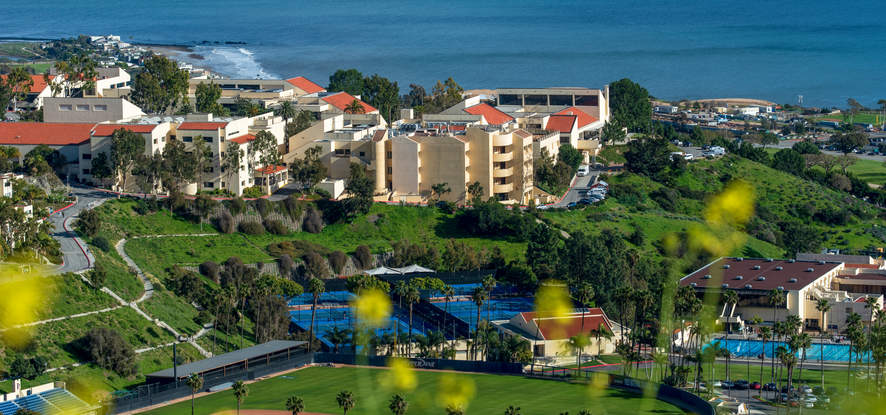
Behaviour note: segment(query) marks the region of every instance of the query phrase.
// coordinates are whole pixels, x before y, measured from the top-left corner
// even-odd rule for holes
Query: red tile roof
[[[465,108],[465,112],[474,115],[482,115],[488,124],[493,125],[500,125],[512,121],[514,118],[486,103],[482,103],[469,107]]]
[[[233,138],[232,138],[227,141],[235,142],[241,145],[251,141],[255,140],[255,136],[251,134],[246,134]]]
[[[567,316],[547,318],[537,318],[535,312],[526,312],[520,313],[525,322],[530,322],[538,328],[538,333],[546,340],[554,340],[567,339],[575,335],[583,332],[587,334],[596,329],[602,324],[612,333],[612,326],[610,321],[601,308],[590,308],[584,314],[584,319],[582,312],[576,312]]]
[[[546,126],[545,125],[545,130],[552,131],[558,131],[562,133],[570,133],[573,129],[576,123],[577,116],[572,115],[551,115]]]
[[[132,124],[128,125],[122,124],[97,124],[92,135],[98,137],[112,136],[117,129],[125,129],[137,133],[150,133],[158,126],[153,124],[145,125],[138,125]]]
[[[385,129],[381,129],[374,132],[372,139],[373,142],[377,142],[382,140],[383,139],[387,136],[387,132]]]
[[[339,92],[322,98],[322,100],[337,108],[342,111],[343,111],[357,98],[345,92]],[[364,109],[364,113],[371,113],[377,110],[373,107],[358,99],[358,101]]]
[[[318,92],[325,91],[325,88],[313,82],[302,76],[291,78],[286,81],[309,94]]]
[[[598,119],[575,107],[570,107],[553,114],[556,115],[573,115],[577,117],[578,121],[578,127],[580,128],[592,123],[598,121]]]
[[[34,94],[38,94],[42,92],[48,85],[44,78],[42,74],[38,75],[30,75],[32,82],[29,92]],[[0,75],[0,79],[5,81],[8,75]],[[51,80],[55,77],[50,74],[49,79]]]
[[[727,288],[741,290],[751,289],[768,291],[782,286],[786,290],[798,290],[804,287],[840,266],[841,262],[797,261],[756,259],[721,258],[696,271],[680,280],[680,286],[690,286],[693,282],[698,289],[708,287],[721,289],[723,284],[728,284]],[[745,287],[749,284],[750,288]]]
[[[225,128],[228,122],[184,122],[178,126],[178,130],[216,130],[220,128]]]
[[[90,139],[90,134],[96,124],[89,123],[51,123],[17,122],[13,123],[5,122],[0,122],[0,145],[37,145],[44,144],[52,146],[56,146],[82,144]]]
[[[286,166],[278,165],[269,165],[261,168],[257,169],[256,168],[256,172],[267,175],[267,174],[271,174],[280,172],[288,170]]]

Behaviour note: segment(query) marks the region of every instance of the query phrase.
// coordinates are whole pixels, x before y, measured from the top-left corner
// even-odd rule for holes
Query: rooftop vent
[[[790,283],[796,283],[798,281],[797,278],[791,278],[787,281]]]
[[[755,270],[757,270],[761,269],[760,265],[757,265],[753,266],[754,271]]]
[[[756,277],[756,280],[760,281],[764,281],[766,280],[765,276],[761,276],[763,275]]]
[[[826,261],[822,260],[819,260],[818,263],[819,265],[823,265],[826,264]]]
[[[691,285],[690,286],[694,288],[695,287],[697,287],[697,283],[693,282],[689,284]]]
[[[776,269],[775,270],[779,271],[784,269],[783,268],[782,266],[778,266],[774,268]]]
[[[729,286],[729,284],[727,283],[723,283],[722,286],[722,288],[728,288]]]
[[[709,274],[707,274],[703,276],[703,279],[710,279],[713,277]]]
[[[753,288],[752,287],[752,285],[750,284],[745,284],[744,288],[749,289]]]
[[[814,270],[814,268],[810,268],[812,267],[808,268],[807,267],[806,272],[813,272]]]
[[[791,259],[787,262],[791,263],[795,263],[796,261],[795,259]]]
[[[736,261],[740,262],[743,261],[743,257],[740,257],[736,258]]]
[[[773,258],[768,258],[767,257],[766,262],[773,262]]]
[[[729,264],[725,264],[724,266],[723,264],[723,269],[729,269],[730,267],[730,265]]]
[[[782,286],[778,286],[777,289],[779,291],[784,291],[784,287]]]
[[[742,280],[743,278],[743,276],[741,275],[737,275],[737,276],[733,278],[736,280]]]

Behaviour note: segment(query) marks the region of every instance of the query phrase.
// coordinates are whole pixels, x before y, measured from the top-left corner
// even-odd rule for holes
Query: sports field
[[[440,381],[455,378],[458,385],[474,385],[474,395],[467,407],[466,414],[500,414],[510,405],[521,408],[520,413],[528,415],[546,415],[566,412],[576,414],[583,409],[589,409],[595,414],[684,414],[676,407],[664,402],[613,389],[594,390],[592,394],[588,386],[551,380],[529,379],[517,376],[474,374],[457,374],[426,371],[415,371],[417,385],[414,391],[405,394],[409,415],[445,414],[439,403],[441,389]],[[241,407],[245,409],[285,410],[285,401],[290,396],[299,396],[305,401],[305,412],[336,414],[342,413],[335,400],[339,391],[350,390],[355,395],[356,405],[348,414],[389,414],[388,403],[392,393],[383,386],[391,372],[384,369],[314,367],[248,385],[249,393]],[[195,413],[208,415],[237,408],[231,389],[197,399]],[[190,400],[147,412],[152,415],[177,415],[190,412]]]

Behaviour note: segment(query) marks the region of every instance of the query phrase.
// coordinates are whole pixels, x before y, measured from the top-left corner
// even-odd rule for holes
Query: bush
[[[199,272],[216,283],[220,283],[220,266],[216,263],[211,261],[207,261],[199,264]]]
[[[247,208],[245,201],[239,197],[232,200],[231,201],[229,206],[230,210],[234,215],[246,212],[246,206]]]
[[[265,195],[264,191],[258,186],[249,187],[244,190],[242,196],[245,198],[252,198],[256,199],[261,198]]]
[[[347,262],[348,257],[344,252],[340,251],[335,251],[330,254],[329,259],[333,269],[336,274],[341,274],[342,271]]]
[[[303,258],[304,259],[307,272],[310,276],[321,279],[328,277],[328,268],[326,259],[315,251],[308,251]]]
[[[295,263],[292,258],[289,254],[282,254],[279,258],[278,264],[280,273],[284,278],[288,278],[291,274],[295,267]]]
[[[135,354],[132,346],[117,332],[108,328],[93,328],[82,338],[78,341],[80,349],[84,354],[87,360],[93,362],[104,369],[111,370],[122,376],[129,376],[134,374],[136,370],[136,363]]]
[[[289,231],[283,223],[279,220],[272,219],[264,220],[264,225],[267,230],[273,234],[278,235],[285,235],[289,233]]]
[[[321,213],[317,209],[312,206],[309,206],[304,219],[303,228],[307,232],[316,234],[321,232],[323,228],[323,221]]]
[[[244,222],[240,223],[239,227],[239,231],[246,234],[251,235],[260,235],[266,233],[265,227],[261,223],[257,222],[247,221],[249,222]]]
[[[332,194],[327,191],[323,189],[318,188],[314,188],[314,193],[322,198],[327,199],[332,199]]]
[[[367,245],[359,245],[355,251],[355,265],[360,269],[366,269],[371,267],[373,263],[373,258],[370,249]]]
[[[89,237],[93,237],[98,233],[101,224],[101,220],[97,212],[92,209],[80,211],[76,225],[78,231],[83,234]]]
[[[235,221],[232,215],[227,210],[223,210],[216,219],[216,225],[218,230],[223,233],[229,234],[235,232]]]
[[[8,367],[7,372],[8,377],[13,378],[22,378],[32,380],[44,373],[48,367],[48,363],[45,358],[38,356],[29,359],[21,356],[17,356]]]
[[[97,236],[92,240],[92,244],[98,248],[105,252],[109,252],[111,248],[110,242],[103,236]]]
[[[261,198],[255,200],[254,203],[256,209],[263,218],[267,216],[272,211],[272,207],[270,202],[267,199]]]
[[[292,258],[303,258],[310,252],[316,252],[323,256],[328,256],[331,252],[328,248],[305,240],[294,240],[270,244],[267,249],[272,256],[279,257],[283,255],[288,255]]]
[[[213,316],[208,311],[204,309],[199,312],[197,316],[195,316],[194,321],[196,323],[202,326],[204,326],[213,320]]]

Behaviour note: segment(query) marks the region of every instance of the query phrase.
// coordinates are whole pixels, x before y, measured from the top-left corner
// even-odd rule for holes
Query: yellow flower
[[[747,222],[753,214],[754,206],[754,190],[749,184],[743,181],[733,181],[719,194],[711,199],[705,213],[705,218],[708,223],[714,226],[734,226],[743,224]]]
[[[454,407],[458,407],[466,409],[468,404],[475,394],[475,385],[473,380],[467,377],[462,378],[450,373],[441,375],[438,387],[438,403],[441,408]]]
[[[571,300],[564,284],[556,280],[549,280],[542,283],[536,294],[535,303],[536,318],[540,320],[545,320],[546,329],[552,331],[551,335],[558,337],[565,334],[565,326],[568,325],[568,316],[573,310]]]
[[[606,392],[609,386],[609,374],[602,372],[594,372],[591,376],[587,391],[588,395],[592,398],[599,398],[603,396]]]
[[[386,324],[392,310],[392,305],[389,297],[381,291],[374,289],[364,291],[351,302],[356,311],[356,315],[359,322],[370,327],[382,327]]]
[[[43,271],[29,272],[28,267],[24,269],[17,265],[0,267],[0,311],[0,328],[7,329],[3,334],[2,338],[6,346],[17,350],[23,348],[30,342],[31,330],[22,326],[36,321],[39,308],[48,306],[48,295],[52,290],[52,280],[44,277]]]
[[[382,385],[389,389],[404,392],[409,392],[415,389],[418,383],[417,377],[412,366],[408,360],[400,358],[392,358],[388,360],[389,370],[384,374],[381,380]]]

